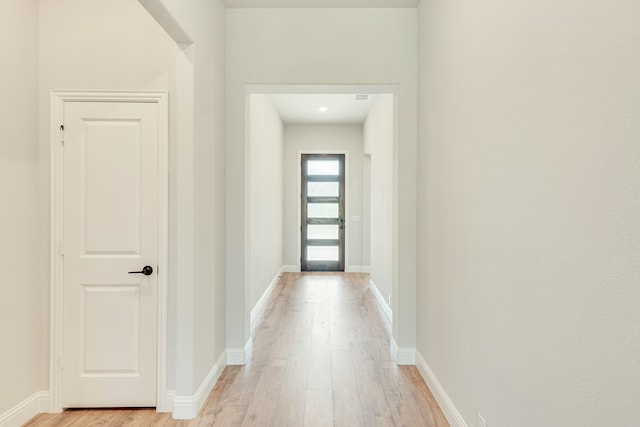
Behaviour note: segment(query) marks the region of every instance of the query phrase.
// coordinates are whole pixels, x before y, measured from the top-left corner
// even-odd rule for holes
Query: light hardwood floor
[[[152,409],[107,409],[69,410],[59,414],[40,414],[25,425],[32,427],[41,426],[261,426],[302,426],[306,427],[337,426],[353,427],[370,426],[444,427],[449,425],[415,366],[397,366],[391,361],[389,351],[390,328],[368,285],[369,275],[354,273],[285,273],[252,327],[254,343],[252,360],[246,366],[227,366],[197,419],[177,422],[168,413],[157,413]]]

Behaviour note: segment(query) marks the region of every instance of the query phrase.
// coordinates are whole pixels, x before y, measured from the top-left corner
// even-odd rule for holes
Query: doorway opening
[[[391,303],[397,290],[397,224],[396,219],[398,170],[397,166],[398,116],[397,85],[246,85],[245,89],[244,172],[244,237],[241,242],[245,261],[237,266],[242,274],[244,285],[229,290],[233,300],[238,302],[239,313],[246,328],[242,338],[244,345],[233,358],[233,364],[243,364],[251,350],[251,327],[283,273],[307,271],[343,271],[347,273],[370,273],[371,289],[391,321]],[[338,173],[308,173],[310,161],[341,161]]]

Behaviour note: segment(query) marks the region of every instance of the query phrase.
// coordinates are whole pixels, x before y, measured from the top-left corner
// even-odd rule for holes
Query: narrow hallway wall
[[[284,172],[283,165],[284,147],[283,124],[267,94],[253,94],[250,98],[250,119],[249,150],[251,174],[250,185],[250,227],[251,252],[250,256],[251,308],[255,306],[283,265],[283,178]]]
[[[394,204],[393,183],[393,157],[394,121],[393,94],[378,94],[363,127],[365,144],[370,150],[370,232],[371,280],[377,288],[383,298],[388,304],[393,291],[393,208]],[[391,307],[395,302],[391,301]]]
[[[175,252],[172,258],[176,291],[170,297],[174,311],[176,372],[175,389],[180,404],[174,416],[190,418],[204,403],[208,392],[226,364],[227,285],[226,280],[226,178],[225,59],[225,6],[223,0],[139,0],[145,4],[181,48],[176,61],[177,103],[175,114],[177,131],[174,158],[175,171],[171,194],[175,196],[172,214],[175,220],[172,230],[175,237]]]

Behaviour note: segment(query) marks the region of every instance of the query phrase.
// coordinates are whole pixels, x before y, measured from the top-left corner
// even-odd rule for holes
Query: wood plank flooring
[[[374,426],[445,427],[449,425],[415,366],[397,366],[391,361],[389,353],[390,326],[381,312],[369,287],[367,274],[349,273],[285,273],[252,327],[253,353],[250,363],[244,366],[230,366],[225,369],[197,419],[185,421],[172,420],[170,413],[157,413],[152,409],[105,409],[67,410],[60,414],[41,414],[32,419],[26,426],[210,426],[241,427],[254,426],[343,427]]]

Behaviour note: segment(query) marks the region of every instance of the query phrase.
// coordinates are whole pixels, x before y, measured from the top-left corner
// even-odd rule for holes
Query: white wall
[[[267,94],[253,94],[250,99],[250,146],[249,150],[251,175],[250,184],[250,209],[251,220],[250,236],[251,242],[250,251],[251,308],[253,308],[283,265],[283,165],[284,145],[282,121],[272,104]]]
[[[291,265],[300,266],[300,236],[299,232],[300,218],[300,200],[298,188],[300,180],[300,152],[310,153],[317,152],[347,152],[346,178],[345,223],[346,252],[345,271],[356,271],[362,269],[362,222],[354,222],[352,217],[362,217],[362,126],[355,124],[331,124],[323,125],[301,124],[288,124],[285,126],[284,197],[285,208],[284,215],[285,230],[284,259],[285,265]]]
[[[225,16],[223,0],[143,0],[145,4],[163,26],[183,48],[176,61],[177,147],[175,153],[176,179],[174,183],[176,248],[175,265],[176,292],[174,300],[176,313],[176,394],[188,397],[196,392],[209,373],[213,374],[223,368],[226,345],[226,216],[225,201],[226,187],[225,140],[226,130],[224,88],[225,84],[224,65]]]
[[[228,234],[235,237],[228,240],[228,279],[229,303],[228,334],[230,347],[242,348],[249,337],[248,287],[242,263],[244,258],[245,202],[243,195],[245,176],[245,84],[370,84],[391,83],[398,84],[399,137],[396,144],[398,163],[395,170],[398,192],[398,216],[402,218],[398,223],[398,282],[403,284],[400,297],[404,310],[394,322],[394,333],[402,346],[415,347],[415,249],[416,227],[416,136],[417,48],[416,9],[227,9],[227,140],[227,202]]]
[[[193,0],[185,4],[184,0],[176,1],[179,7],[188,8],[188,17],[184,18],[185,26],[194,40],[194,59],[193,63],[194,81],[194,146],[195,166],[194,170],[195,248],[194,267],[195,275],[193,300],[194,306],[194,331],[192,357],[194,361],[192,393],[196,391],[211,369],[224,367],[214,365],[226,350],[226,210],[225,206],[226,188],[226,120],[225,101],[224,4],[222,0]],[[183,315],[189,315],[189,308],[185,306]]]
[[[363,127],[364,143],[371,153],[370,160],[370,235],[371,279],[386,301],[392,295],[393,243],[393,163],[394,115],[393,95],[387,94],[381,94],[377,96]]]
[[[42,241],[38,227],[38,212],[47,207],[38,196],[38,168],[39,162],[37,116],[38,17],[37,0],[6,0],[0,8],[0,66],[2,77],[0,81],[0,194],[2,198],[0,213],[0,270],[2,274],[0,285],[0,339],[2,343],[0,373],[0,415],[36,392],[48,389],[48,298],[48,282],[44,270]]]
[[[636,1],[588,2],[570,0],[562,2],[496,1],[478,3],[422,0],[419,13],[420,49],[419,299],[418,347],[469,426],[475,426],[476,412],[481,410],[490,427],[636,426],[640,417],[640,226],[640,93],[640,3]]]

